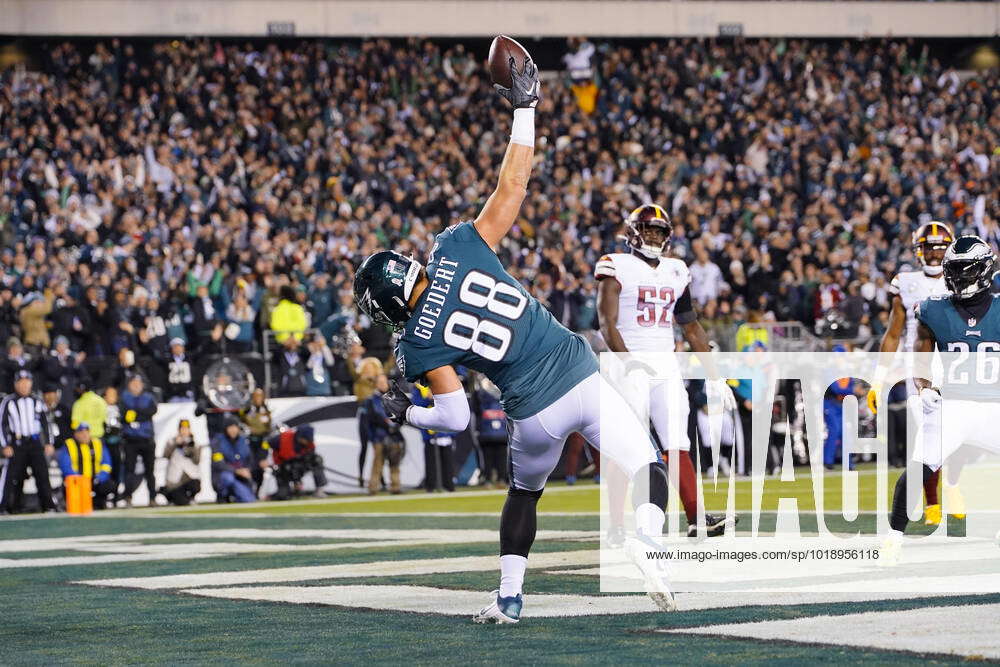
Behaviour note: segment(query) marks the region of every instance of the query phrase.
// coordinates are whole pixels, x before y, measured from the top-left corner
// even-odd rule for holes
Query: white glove
[[[919,394],[922,404],[924,412],[932,412],[939,409],[943,400],[939,390],[932,387],[926,387],[920,390]]]
[[[721,400],[721,406],[723,411],[731,411],[736,409],[737,405],[736,400],[731,388],[725,380],[721,379],[717,380],[706,380],[706,394],[710,403],[715,399]]]

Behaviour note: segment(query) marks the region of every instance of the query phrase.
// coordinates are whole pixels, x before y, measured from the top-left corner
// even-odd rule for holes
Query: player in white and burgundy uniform
[[[604,255],[595,266],[595,276],[599,280],[598,309],[601,331],[610,350],[617,353],[652,352],[673,354],[675,345],[674,324],[680,325],[684,337],[694,352],[710,352],[709,341],[695,314],[689,289],[690,273],[683,260],[663,256],[668,246],[673,228],[664,209],[654,204],[646,204],[634,210],[626,220],[630,252]],[[655,377],[650,384],[648,402],[649,416],[667,460],[676,456],[679,473],[679,492],[689,524],[689,536],[697,533],[697,489],[695,473],[689,453],[690,444],[687,432],[689,404],[683,381],[678,374],[666,377],[636,358],[625,361],[626,373],[646,373]],[[727,410],[736,407],[730,388],[721,380],[709,380],[709,392],[720,395]],[[709,535],[720,535],[725,529],[725,517],[705,514],[706,528]],[[614,542],[619,536],[609,536],[609,541]]]
[[[921,270],[898,273],[891,281],[889,291],[893,295],[889,323],[878,350],[883,353],[896,353],[899,349],[906,353],[913,352],[917,338],[917,308],[921,302],[933,296],[947,295],[949,291],[943,279],[943,268],[942,263],[946,250],[954,239],[952,232],[948,226],[941,222],[933,221],[921,225],[912,235],[913,252],[921,264]],[[925,476],[924,489],[926,498],[925,523],[936,526],[941,521],[941,509],[938,497],[939,470]],[[878,371],[868,398],[870,407],[874,413],[878,407],[877,400],[883,388],[882,373]],[[901,437],[898,427],[896,437]]]

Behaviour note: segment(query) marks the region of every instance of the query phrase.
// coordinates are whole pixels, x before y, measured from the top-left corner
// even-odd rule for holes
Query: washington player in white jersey
[[[679,325],[692,351],[710,353],[709,340],[694,311],[689,289],[690,273],[683,260],[664,256],[672,233],[672,226],[665,210],[656,204],[646,204],[632,211],[626,221],[630,252],[604,255],[595,266],[595,276],[599,281],[597,306],[602,334],[610,350],[617,353],[640,352],[674,353],[674,324]],[[676,455],[679,473],[678,490],[687,515],[689,536],[697,533],[697,484],[689,450],[688,426],[689,404],[684,384],[679,374],[665,378],[640,360],[626,359],[626,374],[637,372],[657,376],[649,385],[649,417],[668,460]],[[735,409],[735,400],[724,380],[709,380],[709,391],[722,397],[724,409]],[[725,531],[725,517],[705,514],[707,535],[719,535]],[[608,540],[613,543],[620,539],[620,535],[611,535]]]
[[[889,323],[878,350],[883,353],[895,353],[900,349],[905,353],[913,352],[917,339],[917,308],[921,302],[933,296],[948,295],[949,291],[943,279],[943,258],[948,247],[954,239],[952,232],[946,224],[936,221],[931,221],[920,226],[912,235],[912,245],[914,253],[921,265],[921,271],[900,272],[891,280],[889,291],[893,295]],[[939,470],[925,476],[924,489],[926,497],[925,522],[929,525],[938,525],[941,519],[941,508],[938,498]],[[874,413],[878,406],[878,398],[882,391],[884,371],[879,369],[868,396],[869,406]],[[901,437],[897,429],[896,437]]]

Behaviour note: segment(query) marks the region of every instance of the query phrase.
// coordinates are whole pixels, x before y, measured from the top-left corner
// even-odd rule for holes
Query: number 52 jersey
[[[599,279],[616,279],[621,286],[617,323],[617,327],[629,351],[674,352],[674,309],[690,283],[690,271],[681,259],[661,257],[656,267],[650,266],[647,262],[631,253],[613,253],[601,257],[595,268],[595,277]]]
[[[511,419],[525,419],[546,408],[584,379],[598,370],[597,360],[584,339],[565,328],[505,270],[498,257],[482,238],[471,222],[463,222],[448,228],[437,236],[426,267],[429,284],[421,296],[396,345],[396,362],[408,381],[417,381],[425,372],[446,365],[462,365],[485,374],[501,391],[503,408]]]

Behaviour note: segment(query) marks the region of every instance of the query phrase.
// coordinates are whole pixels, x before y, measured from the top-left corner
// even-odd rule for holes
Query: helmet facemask
[[[943,261],[946,250],[953,241],[954,237],[949,227],[943,223],[933,221],[920,226],[914,233],[912,237],[912,242],[914,253],[921,265],[924,273],[929,276],[936,276],[941,275],[943,268]]]
[[[657,205],[647,204],[636,209],[630,214],[626,222],[628,230],[628,242],[633,251],[649,259],[657,259],[669,248],[672,232],[672,225],[665,211]]]
[[[994,274],[996,270],[996,257],[988,245],[978,237],[966,236],[959,239],[948,248],[942,264],[945,282],[949,290],[960,300],[968,300],[991,288]]]

